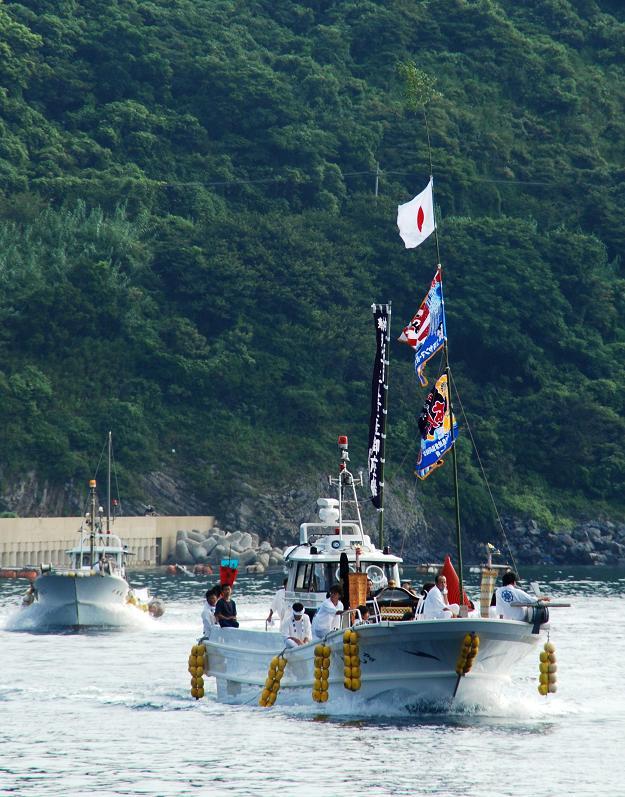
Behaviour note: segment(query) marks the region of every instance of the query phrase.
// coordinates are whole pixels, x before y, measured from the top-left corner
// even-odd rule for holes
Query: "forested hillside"
[[[437,263],[433,240],[407,252],[396,231],[396,208],[424,187],[430,173],[423,113],[407,107],[400,65],[412,62],[430,78],[435,95],[428,104],[451,358],[458,389],[497,500],[509,514],[531,515],[547,525],[592,512],[622,518],[625,475],[625,308],[622,254],[625,235],[625,6],[616,0],[158,0],[26,0],[0,3],[0,417],[3,510],[12,510],[11,485],[33,470],[42,483],[79,486],[91,474],[107,429],[113,429],[121,481],[128,493],[146,473],[163,472],[191,485],[208,510],[218,509],[245,482],[290,484],[294,469],[315,475],[334,465],[336,434],[350,434],[354,464],[364,466],[373,345],[370,302],[392,300],[395,338],[423,299]],[[396,343],[392,352],[388,461],[390,475],[411,477],[423,391],[417,388],[409,349]],[[493,518],[462,417],[459,456],[468,525],[477,529]],[[426,506],[446,512],[450,468],[444,468],[415,490]]]

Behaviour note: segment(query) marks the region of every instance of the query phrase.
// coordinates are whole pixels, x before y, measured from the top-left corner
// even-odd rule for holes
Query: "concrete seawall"
[[[70,564],[65,550],[76,545],[79,541],[80,517],[58,518],[0,518],[0,569],[47,563],[59,566]],[[177,531],[191,531],[208,532],[214,525],[214,516],[138,516],[117,518],[110,529],[120,537],[133,555],[128,566],[158,565],[165,561],[170,554],[174,556]]]

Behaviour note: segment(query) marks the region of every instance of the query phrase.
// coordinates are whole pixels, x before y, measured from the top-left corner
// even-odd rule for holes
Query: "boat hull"
[[[377,700],[402,711],[449,704],[485,705],[501,690],[518,660],[534,650],[541,635],[532,633],[532,626],[524,622],[465,618],[411,622],[385,622],[358,627],[361,676],[361,688],[355,693],[344,688],[343,631],[332,632],[325,641],[331,648],[328,702],[318,705],[321,710],[331,713],[354,712]],[[283,636],[270,632],[215,628],[204,641],[207,652],[207,674],[216,678],[217,696],[220,701],[233,704],[257,702],[264,685],[271,659],[283,651]],[[285,651],[287,663],[276,703],[286,705],[312,705],[315,643]],[[479,652],[469,673],[459,678],[454,670],[467,632],[479,636]]]
[[[37,598],[32,608],[36,610],[38,621],[43,625],[57,627],[96,627],[121,626],[128,623],[128,615],[126,608],[129,587],[125,579],[113,574],[103,574],[82,572],[70,573],[53,573],[41,574],[34,582]]]

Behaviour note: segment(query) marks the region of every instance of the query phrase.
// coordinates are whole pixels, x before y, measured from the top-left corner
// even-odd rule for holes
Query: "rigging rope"
[[[239,178],[215,181],[207,180],[182,181],[170,180],[160,180],[143,176],[139,179],[127,176],[113,177],[107,176],[107,180],[128,184],[137,183],[148,184],[158,188],[171,186],[184,187],[223,187],[241,185],[289,183],[304,185],[307,180],[298,178],[294,175],[280,175],[271,177],[247,179]],[[573,186],[585,185],[584,181],[576,180],[569,182],[546,181],[496,178],[474,176],[465,178],[465,183],[488,183],[514,186],[519,185],[552,187],[559,190],[572,184]],[[389,169],[368,170],[345,172],[341,171],[341,177],[345,177],[369,175],[374,176],[394,175],[415,176],[415,170],[410,171]],[[302,177],[312,179],[317,176],[306,172],[301,172]],[[49,183],[56,178],[45,178]],[[39,178],[34,178],[33,183],[37,183]]]
[[[468,433],[476,455],[477,459],[496,517],[515,572],[519,574],[512,550],[506,534],[504,526],[496,504],[479,452],[474,436],[454,379],[450,368],[449,374],[452,384],[454,392],[457,398]]]
[[[113,446],[111,441],[111,458],[112,470],[114,475],[118,506],[118,512],[121,517],[123,513],[120,491],[119,490],[118,478]]]

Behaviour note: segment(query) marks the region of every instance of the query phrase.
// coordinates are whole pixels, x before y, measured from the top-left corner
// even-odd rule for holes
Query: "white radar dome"
[[[339,511],[337,507],[321,507],[319,510],[319,518],[322,523],[333,524],[338,523],[339,515]]]
[[[332,507],[338,509],[339,504],[338,499],[332,498],[317,498],[317,504],[319,508],[328,507]]]

